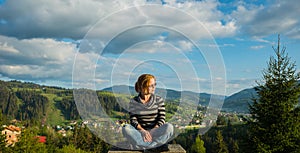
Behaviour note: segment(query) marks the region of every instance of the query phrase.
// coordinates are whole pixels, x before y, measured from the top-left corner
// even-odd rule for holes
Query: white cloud
[[[84,33],[90,26],[94,22],[96,17],[103,15],[102,10],[100,12],[99,8],[103,5],[97,1],[90,1],[87,3],[83,3],[78,0],[74,1],[61,1],[57,0],[49,1],[43,1],[23,0],[25,1],[9,0],[11,1],[6,1],[0,9],[0,18],[4,19],[8,23],[3,25],[0,31],[2,35],[3,34],[10,36],[14,36],[22,38],[41,37],[68,37],[75,38],[82,37]]]
[[[174,1],[168,3],[164,6],[162,6],[161,1],[147,2],[146,0],[122,1],[117,0],[113,1],[109,0],[100,1],[88,0],[84,1],[76,0],[59,1],[61,0],[44,1],[22,0],[24,1],[10,0],[11,1],[6,1],[0,9],[0,19],[5,20],[7,24],[1,24],[0,34],[10,36],[14,36],[20,38],[43,37],[68,38],[78,39],[82,38],[89,29],[98,21],[121,10],[135,6],[138,13],[132,14],[128,13],[122,14],[118,14],[121,20],[117,23],[113,21],[109,24],[110,29],[119,29],[124,24],[135,22],[142,24],[145,23],[162,22],[166,25],[170,25],[170,27],[181,27],[187,30],[193,30],[196,36],[202,36],[201,29],[195,30],[198,21],[194,20],[186,20],[179,12],[184,11],[192,15],[206,26],[212,33],[215,37],[233,35],[236,29],[235,22],[231,21],[222,24],[220,21],[225,18],[224,14],[216,8],[220,5],[217,1],[209,1],[193,2],[187,1],[182,3],[178,3]],[[151,10],[144,9],[143,4],[160,4],[161,8],[165,8],[168,12],[157,11],[155,7]],[[106,31],[105,35],[111,35],[113,31]],[[177,11],[170,11],[170,6],[174,9],[180,9]],[[151,18],[148,17],[150,13]]]
[[[35,38],[33,39],[24,39],[20,40],[15,38],[2,36],[0,37],[1,43],[2,41],[0,52],[4,53],[4,49],[8,48],[13,48],[17,51],[9,52],[11,54],[0,54],[0,60],[1,64],[0,69],[1,78],[7,77],[13,79],[33,81],[37,82],[41,81],[50,84],[59,80],[60,84],[64,84],[70,86],[72,78],[74,79],[73,85],[77,88],[81,87],[94,88],[95,86],[99,87],[98,89],[118,84],[129,84],[128,78],[133,77],[145,72],[158,74],[159,75],[168,75],[170,74],[160,67],[161,66],[167,67],[167,71],[177,72],[184,81],[185,79],[185,89],[188,90],[196,89],[193,84],[188,84],[190,76],[193,76],[193,70],[189,59],[186,59],[180,51],[175,47],[169,44],[159,41],[160,42],[153,41],[149,43],[138,45],[134,49],[141,51],[142,54],[132,54],[125,52],[119,58],[107,56],[99,56],[99,54],[94,52],[77,52],[76,44],[50,39]],[[174,82],[168,82],[169,76],[165,79],[160,79],[166,82],[167,87],[179,87],[176,85],[174,86]],[[156,42],[157,49],[155,52],[148,52],[148,48],[153,48]],[[176,77],[175,73],[172,77]],[[110,81],[114,81],[112,85]]]
[[[228,93],[225,95],[231,95],[244,89],[249,88],[255,87],[257,85],[255,81],[259,80],[257,79],[241,78],[240,79],[232,80],[228,80],[226,84],[226,91],[227,89],[226,93]]]
[[[261,37],[265,37],[271,34],[279,34],[277,33],[285,34],[293,38],[298,38],[299,33],[295,33],[296,29],[299,29],[300,24],[299,20],[299,16],[300,10],[298,5],[294,5],[298,2],[292,0],[290,1],[283,1],[277,0],[265,6],[261,5],[255,5],[243,3],[238,3],[237,10],[233,12],[231,16],[236,22],[238,27],[240,27],[242,33],[245,33],[251,36]]]
[[[259,6],[247,8],[247,5],[243,3],[242,4],[238,4],[237,8],[236,10],[232,12],[231,16],[236,20],[239,26],[251,26],[247,24],[250,24],[248,23],[254,20],[256,15],[257,15],[259,11],[264,9],[264,7],[263,6]]]
[[[253,37],[255,41],[260,42],[266,43],[269,44],[273,44],[275,43],[268,40],[258,37],[254,37],[256,36]]]
[[[233,47],[236,45],[232,44],[206,44],[208,45],[204,44],[201,44],[201,46],[207,46],[212,48],[216,48],[229,47]]]
[[[195,37],[204,35],[201,29],[195,29],[199,20],[212,34],[215,38],[235,36],[237,32],[249,34],[249,35],[262,37],[267,35],[280,33],[285,34],[293,38],[299,38],[299,21],[298,14],[300,13],[295,1],[278,1],[265,5],[253,4],[240,1],[224,4],[214,0],[200,1],[184,1],[178,2],[174,0],[166,1],[166,5],[161,5],[161,1],[132,0],[105,0],[101,1],[87,0],[86,1],[74,0],[61,1],[59,0],[45,1],[21,0],[23,1],[11,0],[5,2],[0,9],[0,13],[1,25],[0,34],[10,36],[14,36],[20,38],[43,37],[66,38],[81,39],[86,33],[95,23],[113,13],[129,8],[136,7],[138,13],[132,14],[118,14],[121,19],[118,23],[111,21],[111,29],[119,29],[122,24],[127,24],[132,22],[141,23],[157,23],[162,22],[172,28],[182,28],[193,32]],[[154,8],[150,12],[143,7],[148,4],[158,4],[166,10],[171,8],[178,9],[178,11],[170,11],[166,12],[158,11]],[[181,11],[185,12],[195,17],[198,21],[187,20],[177,13]],[[225,5],[234,5],[230,8],[235,8],[237,9],[226,14],[219,9],[219,7],[228,7]],[[112,31],[106,31],[103,36],[113,34]]]
[[[300,27],[295,27],[293,28],[289,31],[286,33],[286,35],[292,38],[296,39],[300,39]]]
[[[192,51],[193,44],[192,43],[187,41],[182,40],[178,42],[180,43],[179,44],[180,48],[186,51]]]
[[[200,82],[208,82],[208,79],[199,77],[195,78],[192,79]]]
[[[218,77],[217,78],[216,76],[215,81],[220,81],[224,80],[224,78]]]
[[[133,46],[127,46],[129,47],[124,49],[126,50],[119,50],[124,52],[121,53],[127,52],[126,53],[126,54],[129,53],[133,54],[132,53],[140,55],[143,54],[152,53],[150,54],[159,53],[170,53],[174,52],[177,48],[171,44],[168,44],[170,43],[159,40],[152,40],[148,41],[144,41],[134,44],[131,45]]]
[[[226,88],[238,88],[239,89],[240,88],[240,84],[236,83],[230,83],[232,84],[228,84],[227,83]]]
[[[256,46],[251,46],[251,49],[258,50],[264,48],[266,46],[260,45]]]
[[[20,52],[17,50],[12,46],[8,46],[7,43],[1,43],[0,41],[0,52],[3,52],[5,54],[16,54]]]
[[[196,1],[198,2],[192,1],[187,1],[183,3],[173,3],[173,7],[177,8],[186,12],[191,15],[196,19],[199,21],[190,22],[186,28],[190,28],[195,34],[196,35],[200,36],[203,34],[202,30],[206,30],[207,29],[212,35],[217,38],[220,37],[226,37],[234,35],[236,32],[237,28],[234,20],[227,20],[228,17],[217,8],[221,5],[218,1]],[[204,26],[206,29],[195,29],[196,27],[196,22],[201,22]],[[220,21],[224,21],[223,23]]]
[[[40,38],[32,39],[26,39],[20,40],[10,37],[0,36],[0,40],[2,43],[0,46],[0,62],[1,64],[0,69],[0,73],[4,76],[19,79],[25,79],[29,78],[33,80],[37,79],[41,79],[43,80],[48,78],[53,79],[57,78],[70,80],[71,76],[70,75],[72,71],[72,64],[76,50],[76,45],[70,43],[57,41],[52,39],[44,39]]]
[[[96,84],[102,84],[106,82],[110,82],[110,80],[106,79],[95,79]]]

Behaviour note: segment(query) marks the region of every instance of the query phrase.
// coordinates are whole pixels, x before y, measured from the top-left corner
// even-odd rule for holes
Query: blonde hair
[[[152,79],[156,80],[154,76],[150,74],[143,74],[140,76],[139,77],[136,83],[135,84],[135,88],[136,92],[141,93],[147,93],[149,92],[149,88],[148,88],[150,84],[150,80]]]

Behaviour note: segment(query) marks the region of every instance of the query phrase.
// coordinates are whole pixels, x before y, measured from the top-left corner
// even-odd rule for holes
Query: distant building
[[[65,131],[62,127],[62,129],[58,131],[58,133],[65,137],[66,135],[66,129]]]
[[[5,138],[6,143],[6,147],[9,146],[14,146],[17,141],[18,143],[18,137],[20,136],[21,132],[21,128],[17,127],[13,125],[8,125],[10,126],[6,126],[2,132],[3,135],[6,135],[6,140]]]
[[[69,124],[75,126],[77,123],[77,121],[73,121]]]
[[[35,137],[39,140],[37,141],[41,143],[46,143],[46,136],[37,136]]]

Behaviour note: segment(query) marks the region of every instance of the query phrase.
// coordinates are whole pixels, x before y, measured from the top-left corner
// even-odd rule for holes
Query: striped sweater
[[[141,101],[139,96],[134,97],[130,102],[129,106],[129,110],[130,120],[131,125],[137,128],[138,123],[139,124],[145,129],[152,129],[156,125],[160,126],[164,124],[165,122],[165,106],[163,98],[159,96],[152,94],[148,103],[144,104]]]

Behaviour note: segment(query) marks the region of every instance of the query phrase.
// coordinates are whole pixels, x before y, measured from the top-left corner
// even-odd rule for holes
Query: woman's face
[[[148,91],[149,93],[147,94],[154,94],[155,93],[156,83],[155,79],[153,78],[152,77],[149,81]]]

